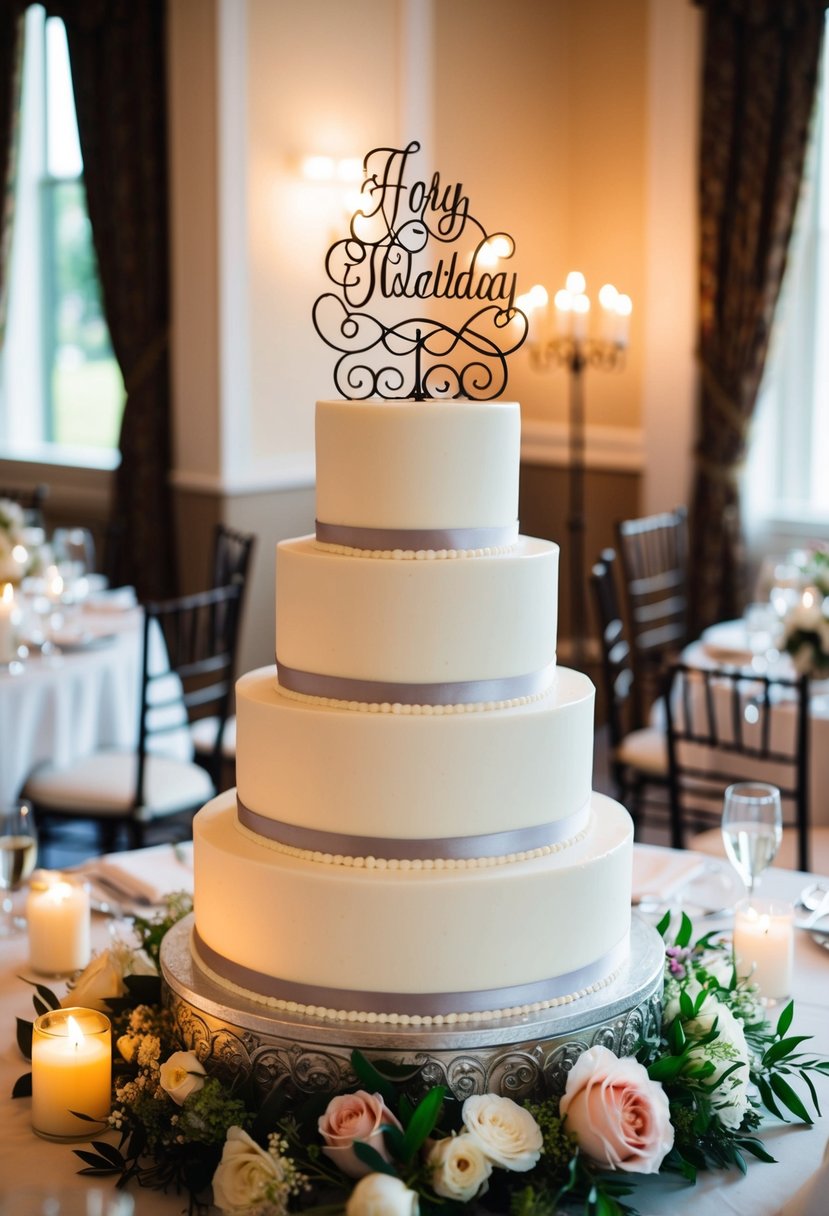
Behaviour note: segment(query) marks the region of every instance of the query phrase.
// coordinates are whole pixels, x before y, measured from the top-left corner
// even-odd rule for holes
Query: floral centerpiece
[[[43,544],[42,530],[27,526],[25,510],[16,501],[0,497],[0,584],[7,583],[18,584],[26,575],[37,572],[42,564],[41,548]]]
[[[789,610],[783,622],[783,647],[790,656],[798,674],[820,677],[829,677],[829,597],[822,596],[816,588],[805,591],[799,603]]]
[[[819,1106],[813,1076],[829,1074],[829,1063],[803,1050],[808,1037],[790,1033],[794,1009],[790,1002],[770,1025],[751,985],[737,979],[729,942],[709,934],[696,940],[686,915],[672,937],[668,915],[658,927],[666,941],[662,1031],[630,1057],[619,1058],[602,1045],[584,1050],[569,1073],[564,1094],[522,1104],[492,1093],[457,1100],[442,1087],[417,1086],[418,1070],[353,1053],[354,1084],[350,1091],[299,1098],[277,1093],[257,1104],[245,1080],[223,1081],[210,1073],[211,1060],[181,1049],[159,995],[158,950],[163,932],[189,908],[187,898],[176,897],[166,918],[136,921],[137,941],[115,946],[94,960],[65,998],[69,1004],[107,999],[117,1033],[112,1127],[119,1143],[99,1140],[76,1152],[85,1174],[189,1193],[191,1213],[211,1202],[226,1216],[283,1216],[292,1211],[353,1216],[415,1216],[441,1212],[488,1211],[523,1216],[549,1216],[564,1208],[591,1216],[615,1216],[635,1212],[636,1176],[671,1171],[693,1183],[699,1170],[736,1168],[745,1172],[748,1157],[773,1162],[757,1133],[764,1117],[810,1123]],[[59,1003],[48,988],[36,984],[35,1007],[40,1012]],[[19,1021],[17,1038],[24,1053],[30,1049],[31,1025]],[[28,1075],[15,1086],[15,1097],[31,1091]]]
[[[816,544],[806,552],[800,566],[803,585],[815,587],[823,597],[829,596],[829,545],[823,544]]]

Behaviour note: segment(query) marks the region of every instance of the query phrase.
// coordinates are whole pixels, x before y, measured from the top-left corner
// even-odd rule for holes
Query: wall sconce
[[[555,334],[550,336],[549,296],[544,286],[536,285],[527,293],[517,298],[516,303],[529,318],[529,336],[526,344],[533,369],[543,373],[563,366],[570,372],[568,455],[569,485],[569,512],[566,524],[569,536],[571,640],[573,666],[583,666],[585,654],[586,614],[584,483],[585,461],[585,420],[583,374],[587,366],[609,371],[622,369],[628,344],[632,300],[609,283],[599,290],[600,332],[598,337],[589,337],[591,306],[584,274],[572,270],[567,276],[565,286],[556,292],[553,300]]]

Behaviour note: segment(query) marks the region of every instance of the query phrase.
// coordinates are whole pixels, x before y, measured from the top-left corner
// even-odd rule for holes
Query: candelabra
[[[586,331],[591,302],[584,292],[585,278],[576,271],[567,277],[567,286],[555,295],[557,336],[550,338],[538,337],[546,322],[547,294],[543,288],[535,287],[517,302],[530,317],[530,338],[528,343],[531,365],[536,371],[545,372],[563,367],[569,369],[568,491],[569,497],[566,525],[569,547],[569,572],[571,660],[574,667],[581,668],[585,660],[586,597],[584,484],[585,468],[585,428],[584,373],[588,367],[609,371],[619,370],[624,366],[631,306],[630,298],[608,284],[598,293],[603,315],[602,338],[589,338]]]

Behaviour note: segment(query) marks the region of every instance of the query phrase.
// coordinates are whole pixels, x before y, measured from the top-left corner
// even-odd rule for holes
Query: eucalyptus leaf
[[[18,1017],[16,1020],[17,1024],[17,1043],[22,1055],[28,1060],[31,1060],[33,1028],[32,1023]]]
[[[371,1146],[361,1141],[355,1141],[353,1145],[355,1155],[374,1172],[378,1172],[397,1177],[397,1172],[381,1155],[378,1151]]]
[[[680,927],[675,938],[675,944],[681,948],[687,947],[691,940],[693,933],[693,925],[687,914],[683,911],[681,915]]]
[[[359,1080],[367,1087],[370,1092],[379,1092],[388,1105],[394,1104],[396,1097],[396,1091],[394,1086],[386,1077],[382,1076],[368,1059],[359,1051],[355,1049],[352,1053],[351,1058],[352,1067]]]
[[[794,1001],[789,1001],[780,1014],[777,1023],[776,1032],[779,1037],[784,1037],[792,1023],[794,1012]]]
[[[811,1125],[813,1121],[801,1099],[779,1073],[772,1073],[770,1077],[770,1084],[775,1094],[788,1109],[804,1122]]]
[[[46,1006],[48,1010],[56,1010],[61,1008],[61,1001],[52,990],[42,984],[35,981],[28,980],[23,977],[17,977],[22,979],[25,983],[34,988],[38,995]]]
[[[433,1130],[439,1118],[446,1091],[443,1086],[437,1086],[428,1091],[413,1112],[404,1136],[404,1160],[409,1161],[413,1159]]]
[[[671,922],[671,915],[670,911],[667,911],[660,920],[656,926],[657,932],[664,938]]]

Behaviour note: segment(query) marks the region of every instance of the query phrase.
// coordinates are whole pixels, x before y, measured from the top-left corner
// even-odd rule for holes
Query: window
[[[820,90],[801,197],[767,365],[757,406],[745,479],[746,517],[750,532],[768,541],[777,534],[790,537],[826,534],[829,523],[829,277],[829,35],[824,42]]]
[[[35,5],[27,11],[20,139],[18,150],[6,334],[0,369],[2,455],[40,456],[59,461],[97,449],[102,454],[116,450],[125,392],[103,313],[97,266],[87,208],[65,30],[59,18],[46,18],[43,8]]]

